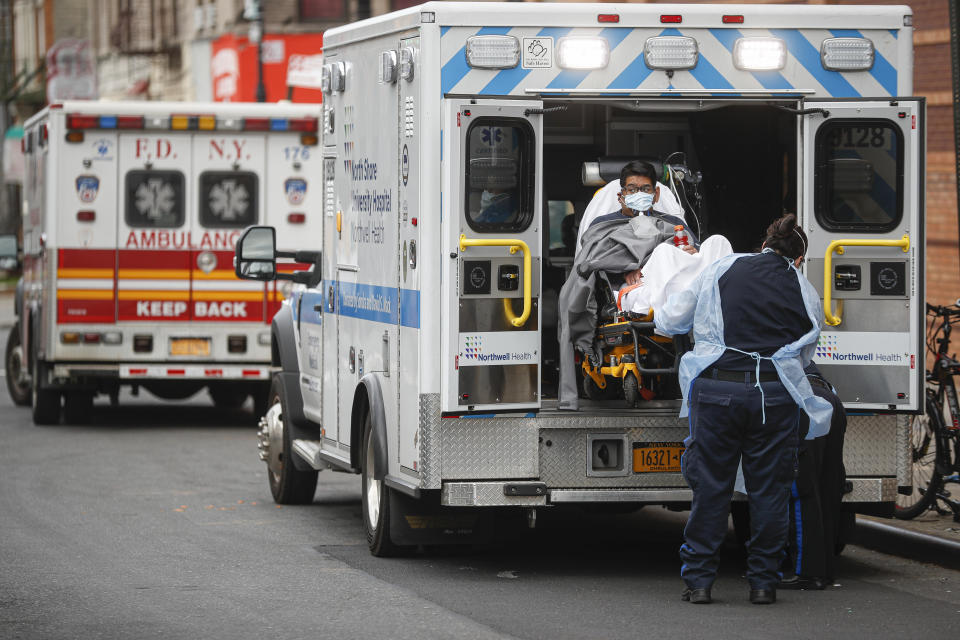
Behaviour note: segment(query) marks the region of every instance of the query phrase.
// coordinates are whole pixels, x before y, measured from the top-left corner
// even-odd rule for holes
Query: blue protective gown
[[[719,280],[736,259],[752,254],[734,254],[719,260],[704,270],[688,288],[670,296],[662,308],[654,310],[654,320],[657,330],[666,335],[681,335],[693,330],[695,344],[693,350],[682,357],[679,369],[679,380],[684,397],[679,417],[689,416],[688,400],[692,382],[706,369],[719,359],[728,347],[724,342],[724,319],[722,315],[719,287]],[[784,268],[793,270],[797,277],[811,327],[801,338],[782,347],[768,358],[752,353],[746,354],[756,360],[758,378],[760,360],[769,359],[775,367],[781,382],[798,405],[809,417],[810,425],[807,440],[825,435],[829,431],[832,409],[830,403],[814,394],[803,368],[811,361],[819,336],[822,311],[819,295],[810,282],[784,257]]]

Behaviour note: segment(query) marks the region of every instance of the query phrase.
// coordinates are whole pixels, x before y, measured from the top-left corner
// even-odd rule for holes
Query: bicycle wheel
[[[934,402],[928,402],[926,415],[915,416],[911,422],[911,452],[913,476],[912,491],[909,495],[898,495],[894,513],[897,518],[906,520],[914,518],[929,509],[935,501],[937,493],[941,490],[943,482],[942,476],[936,471],[939,443],[938,432],[943,433],[943,419]]]

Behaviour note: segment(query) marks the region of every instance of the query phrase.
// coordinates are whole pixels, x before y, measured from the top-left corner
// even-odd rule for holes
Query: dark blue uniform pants
[[[726,534],[728,517],[738,463],[741,457],[751,516],[751,536],[748,546],[748,579],[753,589],[774,589],[779,581],[778,569],[783,557],[788,527],[788,505],[796,462],[798,407],[780,382],[762,382],[767,420],[763,421],[760,391],[754,384],[699,378],[693,382],[689,399],[690,415],[690,431],[682,461],[683,475],[693,491],[692,509],[684,532],[685,541],[680,550],[683,581],[691,588],[709,588],[715,580],[719,560],[717,554]]]

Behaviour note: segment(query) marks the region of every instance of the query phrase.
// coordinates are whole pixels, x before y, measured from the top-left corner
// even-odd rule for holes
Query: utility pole
[[[958,228],[960,228],[960,8],[958,8],[956,0],[948,1],[951,42],[951,60],[953,103],[954,143],[957,184],[958,206]]]
[[[266,92],[263,75],[263,47],[262,43],[263,35],[263,21],[261,0],[245,0],[245,5],[243,15],[244,19],[250,21],[249,40],[257,44],[257,83],[255,99],[258,102],[266,102]]]

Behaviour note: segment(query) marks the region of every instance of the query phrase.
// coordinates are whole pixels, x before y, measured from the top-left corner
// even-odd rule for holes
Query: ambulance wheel
[[[631,408],[635,407],[639,398],[639,385],[636,376],[628,372],[627,374],[623,379],[623,389],[627,407]]]
[[[270,391],[270,407],[261,421],[258,436],[261,459],[267,463],[269,484],[273,498],[279,504],[308,504],[312,502],[316,491],[318,471],[301,471],[296,468],[290,456],[294,455],[292,451],[291,437],[284,404],[283,382],[281,376],[275,376]]]
[[[24,360],[21,346],[19,325],[15,324],[10,331],[6,345],[5,358],[6,381],[9,395],[16,406],[31,406],[31,387],[24,374]]]
[[[54,425],[59,423],[61,411],[61,395],[58,391],[40,388],[41,373],[43,366],[35,357],[33,366],[32,385],[32,417],[35,425]]]
[[[64,422],[67,424],[85,424],[89,422],[93,408],[94,395],[90,392],[74,391],[64,394],[63,410]]]
[[[216,386],[212,386],[208,388],[208,392],[211,397],[215,407],[221,409],[227,409],[227,410],[240,408],[246,401],[248,394],[242,391],[239,392],[233,389]]]
[[[390,536],[390,490],[383,481],[374,478],[374,450],[372,444],[372,422],[369,413],[365,418],[361,465],[362,463],[362,508],[364,525],[369,549],[375,557],[389,557],[399,555],[402,548],[394,543]]]

